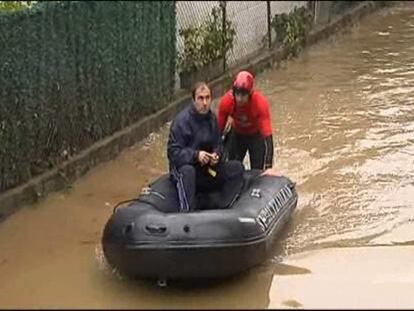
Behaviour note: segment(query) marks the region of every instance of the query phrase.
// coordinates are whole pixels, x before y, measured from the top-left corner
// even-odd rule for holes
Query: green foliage
[[[276,38],[275,43],[279,44],[284,48],[286,48],[290,56],[297,56],[298,54],[303,48],[306,43],[307,37],[312,26],[312,17],[309,11],[304,7],[295,7],[295,9],[288,14],[285,13],[276,15],[273,18],[271,22],[271,26],[274,30],[276,34]]]
[[[226,20],[225,30],[223,30],[223,25],[222,12],[220,7],[214,7],[208,19],[199,26],[190,27],[180,30],[179,33],[183,38],[184,42],[184,51],[179,56],[179,69],[183,72],[194,72],[217,60],[225,58],[226,53],[232,50],[236,33],[232,23],[230,20]]]
[[[0,11],[4,11],[11,12],[23,10],[31,6],[34,1],[0,1]]]
[[[176,30],[175,3],[171,1],[113,1],[107,2],[93,1],[40,2],[28,10],[17,11],[12,14],[0,13],[0,192],[20,184],[73,156],[101,139],[159,109],[169,102],[173,94],[176,62]]]

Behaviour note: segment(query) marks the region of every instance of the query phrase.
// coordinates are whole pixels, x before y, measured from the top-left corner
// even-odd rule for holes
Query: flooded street
[[[149,283],[121,279],[110,271],[103,261],[100,243],[102,230],[116,203],[134,196],[151,180],[167,170],[166,147],[168,125],[144,142],[122,153],[116,160],[99,165],[65,191],[52,194],[41,203],[21,210],[0,225],[0,308],[279,308],[283,307],[328,308],[414,308],[414,266],[414,8],[399,7],[381,11],[366,18],[345,35],[314,46],[285,68],[265,72],[257,78],[257,85],[271,100],[274,135],[277,141],[276,168],[298,183],[299,205],[282,234],[272,258],[249,272],[213,286],[158,288]]]

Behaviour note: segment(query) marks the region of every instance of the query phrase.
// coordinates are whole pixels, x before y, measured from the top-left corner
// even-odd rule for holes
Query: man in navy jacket
[[[233,198],[229,193],[234,193],[234,189],[241,183],[244,168],[241,162],[235,161],[224,162],[220,161],[223,148],[217,121],[215,114],[210,110],[211,102],[211,91],[207,84],[203,82],[198,82],[193,89],[193,102],[182,110],[173,121],[170,130],[167,152],[169,161],[171,175],[177,187],[178,195],[180,203],[180,211],[187,212],[196,209],[196,192],[205,192],[222,189],[224,186],[225,193],[228,188],[227,194],[222,195],[227,199],[220,200],[221,208],[226,207]]]

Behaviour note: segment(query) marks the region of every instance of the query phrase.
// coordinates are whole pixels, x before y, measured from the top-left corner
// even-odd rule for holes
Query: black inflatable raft
[[[201,278],[216,278],[229,276],[250,268],[264,261],[271,252],[273,243],[278,233],[297,205],[297,195],[294,184],[287,177],[260,176],[260,171],[246,171],[242,187],[229,208],[202,210],[186,213],[177,213],[178,200],[175,187],[167,175],[162,176],[154,182],[134,201],[122,207],[116,208],[105,226],[102,241],[104,254],[109,264],[125,275],[143,278],[154,278],[159,280]],[[210,200],[207,196],[201,201]]]

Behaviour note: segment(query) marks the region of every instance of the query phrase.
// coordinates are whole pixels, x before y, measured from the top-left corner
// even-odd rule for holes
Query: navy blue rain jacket
[[[220,157],[223,149],[221,137],[216,117],[212,111],[210,111],[204,115],[198,113],[194,105],[195,104],[190,104],[181,111],[172,122],[168,142],[167,152],[170,165],[170,170],[174,168],[178,169],[182,166],[187,164],[194,165],[197,163],[197,155],[198,151],[206,151],[211,153],[216,152]]]

